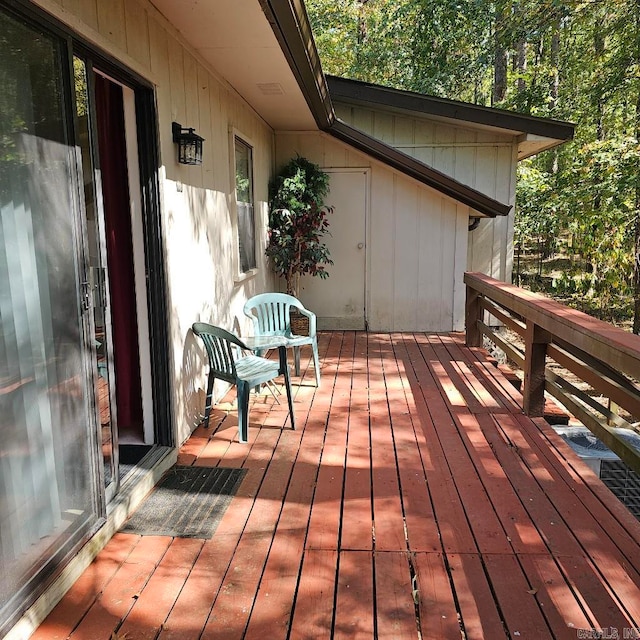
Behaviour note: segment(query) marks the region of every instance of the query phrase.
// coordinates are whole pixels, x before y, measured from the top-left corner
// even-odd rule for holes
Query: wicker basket
[[[290,313],[290,318],[291,330],[293,334],[301,336],[309,336],[309,318],[296,310],[292,309]]]

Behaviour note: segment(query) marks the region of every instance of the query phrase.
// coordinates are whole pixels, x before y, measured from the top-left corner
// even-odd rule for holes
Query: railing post
[[[467,285],[466,290],[465,320],[466,332],[466,345],[472,347],[477,347],[482,346],[482,334],[478,326],[478,322],[482,317],[482,308],[480,304],[481,296],[478,291]]]
[[[534,417],[540,417],[544,415],[545,399],[544,395],[545,385],[545,370],[547,346],[552,340],[551,334],[528,319],[526,326],[525,337],[524,389],[523,394],[523,407],[525,414]]]

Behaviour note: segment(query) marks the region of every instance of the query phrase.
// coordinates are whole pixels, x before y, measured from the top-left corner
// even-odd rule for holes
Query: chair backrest
[[[296,297],[283,293],[263,293],[252,297],[244,305],[244,314],[251,318],[254,324],[255,334],[260,335],[291,335],[290,314],[291,308],[304,309],[302,304]]]
[[[215,376],[228,382],[235,383],[237,375],[235,364],[234,347],[246,348],[244,344],[233,334],[219,327],[205,323],[194,323],[192,326],[193,333],[202,339],[206,349],[209,360],[209,365]]]

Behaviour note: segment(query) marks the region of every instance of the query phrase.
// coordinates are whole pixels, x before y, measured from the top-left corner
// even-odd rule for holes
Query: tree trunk
[[[636,166],[636,171],[635,194],[635,214],[634,237],[634,268],[633,289],[634,307],[633,334],[640,334],[640,167]],[[640,61],[640,0],[636,0],[635,5],[635,18],[634,22],[635,32],[635,46],[634,57],[636,66]],[[636,79],[635,135],[636,144],[640,143],[640,84]]]
[[[551,60],[552,74],[550,90],[550,108],[552,116],[555,115],[558,100],[559,90],[559,73],[560,33],[560,20],[556,19],[553,24],[552,28],[551,51]],[[551,169],[551,173],[555,176],[558,172],[558,149],[556,148],[552,152]]]
[[[358,24],[357,43],[360,45],[364,43],[366,39],[367,35],[367,31],[365,17],[365,6],[369,0],[359,0],[360,5],[358,13]]]
[[[526,89],[526,82],[524,75],[527,69],[527,41],[522,40],[517,43],[517,72],[518,76],[517,83],[517,89],[518,93],[523,93]]]
[[[507,57],[507,53],[503,46],[496,42],[494,72],[494,83],[492,99],[492,105],[497,103],[503,100],[506,94],[507,82],[507,68],[508,62]]]
[[[504,8],[497,5],[494,29],[494,78],[492,98],[492,105],[497,103],[503,100],[506,94],[507,84],[507,75],[508,61],[507,52],[503,42],[503,37],[502,32],[506,17]]]

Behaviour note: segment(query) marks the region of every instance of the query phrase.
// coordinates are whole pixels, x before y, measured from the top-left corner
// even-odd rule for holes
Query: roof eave
[[[487,107],[375,85],[369,83],[332,76],[327,76],[327,83],[332,96],[336,99],[364,104],[374,105],[475,124],[520,134],[531,135],[553,140],[560,144],[573,138],[575,128],[574,124],[562,121],[520,114],[491,107]]]
[[[310,25],[303,0],[259,0],[263,10],[271,26],[283,52],[296,78],[319,128],[323,130],[330,126],[335,119],[335,115],[326,78],[322,70],[319,56],[312,35]]]
[[[486,217],[507,216],[511,210],[511,206],[500,202],[487,196],[481,192],[466,185],[404,153],[393,147],[347,124],[337,118],[334,123],[326,132],[341,140],[430,187],[468,206],[481,215]]]
[[[468,206],[483,216],[492,217],[508,215],[512,206],[499,202],[369,135],[350,126],[336,118],[328,82],[322,71],[319,57],[313,39],[307,14],[302,0],[260,0],[261,5],[313,114],[319,129],[444,194]]]

